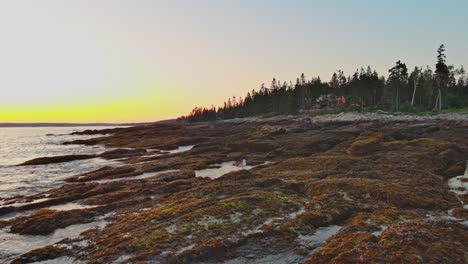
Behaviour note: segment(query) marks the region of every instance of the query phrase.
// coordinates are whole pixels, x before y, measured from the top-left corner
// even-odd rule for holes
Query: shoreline
[[[313,122],[325,122],[348,121],[387,121],[391,122],[400,121],[418,121],[441,120],[468,121],[468,113],[445,113],[425,115],[413,114],[398,114],[371,112],[360,113],[358,112],[343,112],[335,114],[320,114],[322,115],[305,114],[296,116],[290,115],[280,115],[272,117],[251,117],[230,119],[213,121],[197,122],[199,123],[222,122],[252,122],[256,121],[263,122],[273,121],[279,119],[290,119],[299,121],[304,120],[310,120]]]
[[[106,221],[107,225],[88,231],[77,237],[15,256],[18,261],[41,260],[68,257],[81,261],[128,262],[148,261],[171,262],[233,262],[272,260],[289,263],[305,262],[356,261],[363,258],[367,261],[410,261],[413,255],[430,248],[432,252],[418,256],[428,260],[464,260],[466,249],[460,247],[466,237],[468,213],[460,202],[467,198],[449,189],[448,180],[465,173],[468,151],[468,116],[461,114],[445,114],[427,117],[343,113],[316,117],[283,116],[196,123],[166,122],[102,131],[113,135],[71,142],[72,144],[101,145],[116,148],[107,158],[121,162],[121,166],[103,168],[67,179],[63,186],[29,197],[19,197],[9,202],[27,203],[16,209],[0,208],[1,214],[29,210],[29,214],[0,222],[0,226],[21,235],[52,234],[58,230],[96,221]],[[68,203],[78,204],[83,207],[71,206],[72,210],[45,209]],[[391,242],[402,238],[413,241],[411,245]],[[29,205],[28,200],[46,199]],[[50,228],[44,231],[44,222]],[[45,252],[54,252],[52,257]]]

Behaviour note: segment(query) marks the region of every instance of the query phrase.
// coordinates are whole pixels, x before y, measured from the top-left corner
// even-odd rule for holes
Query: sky
[[[388,1],[348,0],[290,0],[286,1],[268,0],[84,0],[0,0],[0,122],[146,122],[178,117],[189,112],[195,106],[221,105],[230,96],[242,96],[264,83],[269,84],[273,76],[282,81],[294,81],[302,72],[308,77],[320,76],[322,80],[329,80],[332,73],[340,69],[351,75],[357,68],[370,66],[383,75],[398,59],[404,61],[409,67],[434,65],[437,47],[442,43],[446,45],[447,62],[456,66],[468,65],[468,1],[398,0]]]

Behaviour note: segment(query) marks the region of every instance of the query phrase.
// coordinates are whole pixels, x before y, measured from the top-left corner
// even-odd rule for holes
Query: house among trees
[[[337,96],[334,94],[323,94],[325,95],[321,95],[315,100],[315,104],[313,105],[313,109],[324,109],[329,108],[327,109],[334,108],[344,108],[346,105],[346,100],[344,96]]]

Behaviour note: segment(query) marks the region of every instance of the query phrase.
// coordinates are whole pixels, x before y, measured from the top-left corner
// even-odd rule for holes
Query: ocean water
[[[40,157],[76,154],[97,154],[107,150],[104,146],[63,145],[64,142],[80,139],[87,139],[104,135],[70,135],[72,132],[90,129],[104,129],[109,127],[88,127],[0,127],[0,199],[21,195],[33,195],[64,184],[63,180],[68,177],[88,172],[106,166],[116,166],[120,163],[116,161],[109,161],[98,158],[61,163],[29,166],[14,166],[31,159]]]

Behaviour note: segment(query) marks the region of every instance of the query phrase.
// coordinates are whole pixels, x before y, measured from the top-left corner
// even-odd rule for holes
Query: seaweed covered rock
[[[328,240],[325,246],[316,252],[306,263],[368,263],[372,262],[387,263],[466,263],[468,259],[466,252],[465,242],[468,238],[468,228],[460,224],[448,222],[434,222],[412,221],[399,224],[391,225],[383,231],[377,232],[367,232],[347,230],[343,230]]]
[[[107,151],[99,155],[99,157],[101,157],[105,159],[116,159],[132,157],[145,155],[148,151],[145,149],[117,149],[113,150]]]
[[[197,144],[191,151],[151,154],[138,150],[113,153],[119,155],[136,155],[124,160],[120,167],[106,167],[68,180],[73,182],[47,192],[48,200],[35,206],[43,207],[49,203],[82,200],[82,204],[101,205],[95,212],[115,212],[105,227],[84,232],[78,239],[60,241],[56,246],[72,248],[72,256],[89,263],[126,262],[130,263],[151,262],[169,263],[202,262],[212,263],[231,261],[235,263],[255,262],[315,263],[465,263],[468,252],[463,245],[466,240],[466,212],[461,202],[466,202],[466,195],[455,195],[463,192],[461,179],[453,189],[447,183],[447,178],[463,174],[468,144],[467,123],[418,123],[364,120],[336,122],[315,122],[305,117],[277,117],[252,121],[219,122],[196,124],[169,123],[113,130],[110,137],[81,141],[85,144],[101,144],[121,148],[144,149],[176,149],[181,146]],[[92,210],[69,213],[41,210],[30,216],[9,221],[17,232],[49,233],[62,223],[83,222],[93,218]],[[194,170],[221,168],[220,164],[244,159],[251,165],[263,165],[230,172],[219,170],[214,178],[195,177]],[[27,201],[28,197],[17,199]]]
[[[186,170],[184,171],[178,171],[163,173],[156,176],[155,175],[155,179],[160,180],[158,181],[168,182],[185,179],[189,179],[195,177],[195,173],[194,171]]]
[[[51,260],[54,259],[71,254],[70,250],[69,250],[65,248],[59,247],[52,245],[50,245],[45,247],[33,250],[27,253],[22,255],[18,258],[11,262],[11,264],[16,264],[33,263],[41,261]]]
[[[72,182],[83,182],[96,180],[121,178],[125,177],[136,176],[143,173],[136,171],[136,168],[130,166],[116,167],[111,167],[107,166],[96,170],[82,175],[73,177],[66,179],[67,181]]]
[[[350,146],[347,149],[347,153],[351,155],[361,156],[370,154],[381,149],[382,145],[381,146],[381,142],[383,139],[383,135],[380,133],[362,133],[356,141],[352,142]]]
[[[16,218],[10,222],[11,225],[10,232],[25,235],[25,234],[32,235],[47,235],[53,232],[57,229],[66,227],[75,224],[91,222],[96,215],[96,211],[92,210],[80,210],[58,211],[46,209],[40,209],[29,216],[25,216]]]

